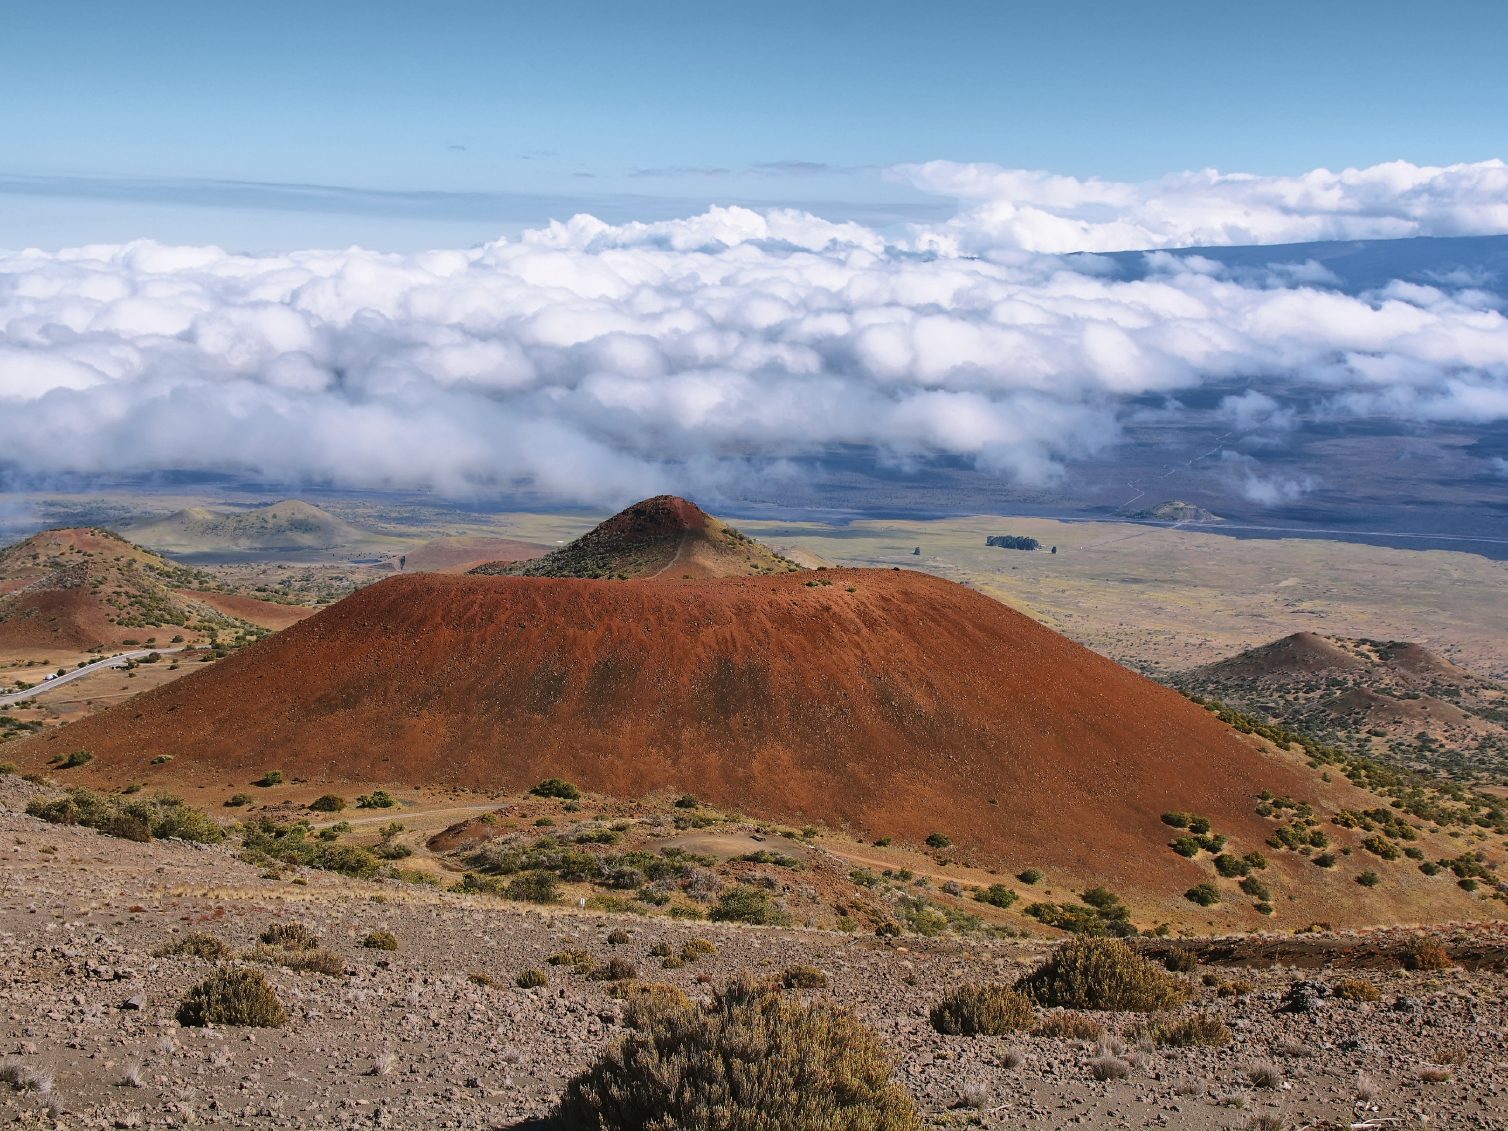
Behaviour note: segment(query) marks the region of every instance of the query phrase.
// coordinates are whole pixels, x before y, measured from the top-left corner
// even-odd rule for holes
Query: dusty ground
[[[1200,967],[1218,980],[1250,979],[1251,992],[1234,998],[1200,987],[1197,1006],[1228,1020],[1239,1040],[1225,1049],[1138,1051],[1129,1036],[1135,1017],[1103,1014],[1099,1019],[1124,1036],[1130,1075],[1107,1083],[1089,1078],[1090,1044],[1035,1037],[940,1037],[925,1016],[942,991],[962,981],[1014,977],[1034,963],[1046,943],[923,941],[888,947],[875,937],[551,911],[386,882],[358,883],[315,871],[266,880],[227,850],[172,843],[130,844],[81,829],[47,825],[16,811],[36,790],[12,777],[0,780],[0,1055],[51,1080],[47,1093],[0,1088],[0,1110],[17,1125],[70,1127],[265,1126],[517,1127],[548,1114],[566,1079],[623,1032],[610,986],[545,964],[548,955],[569,947],[632,961],[641,979],[672,983],[695,995],[739,971],[774,973],[793,963],[813,964],[832,974],[831,998],[853,1009],[880,1034],[931,1126],[1239,1128],[1268,1112],[1290,1127],[1345,1127],[1370,1118],[1380,1127],[1508,1127],[1508,1054],[1504,973],[1488,970],[1410,974],[1394,968],[1351,970],[1382,992],[1374,1005],[1327,1000],[1316,1014],[1277,1013],[1282,994],[1297,977],[1332,984],[1340,975],[1308,960],[1304,969]],[[177,1002],[210,966],[192,958],[154,959],[150,951],[184,931],[206,930],[243,949],[270,923],[297,919],[346,961],[340,977],[265,968],[291,1015],[285,1030],[186,1029],[173,1020]],[[648,954],[653,943],[711,939],[718,953],[671,971]],[[362,949],[357,940],[375,928],[393,931],[401,947],[394,953]],[[1325,959],[1369,940],[1306,937]],[[1247,1069],[1266,1060],[1276,1066],[1278,1088],[1253,1087]],[[512,986],[518,971],[548,969],[550,985],[527,991]],[[1480,928],[1444,933],[1461,941],[1508,943]],[[1444,1063],[1451,1078],[1425,1083],[1419,1071]],[[629,931],[629,942],[611,946],[605,936],[616,927]],[[981,1107],[956,1107],[964,1091]]]

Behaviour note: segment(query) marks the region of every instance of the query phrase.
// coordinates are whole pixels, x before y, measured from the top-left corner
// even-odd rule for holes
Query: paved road
[[[41,682],[35,687],[22,691],[0,694],[0,708],[11,706],[18,702],[45,694],[76,680],[105,669],[122,667],[131,660],[147,656],[154,651],[163,656],[185,650],[185,646],[176,648],[150,648],[126,652],[72,670],[49,681]]]

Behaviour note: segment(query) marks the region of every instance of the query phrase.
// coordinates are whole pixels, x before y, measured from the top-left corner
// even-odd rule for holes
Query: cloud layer
[[[688,219],[612,226],[587,216],[469,250],[396,255],[354,249],[259,257],[146,243],[0,256],[0,462],[33,475],[217,469],[279,482],[470,491],[521,486],[562,501],[611,505],[666,489],[736,497],[798,474],[802,459],[837,447],[871,449],[880,461],[908,467],[951,456],[1013,483],[1046,484],[1116,440],[1127,417],[1153,401],[1247,378],[1264,388],[1222,400],[1219,411],[1235,433],[1276,437],[1293,426],[1295,410],[1275,390],[1298,387],[1308,415],[1339,420],[1378,415],[1428,422],[1508,420],[1508,329],[1497,296],[1474,288],[1397,283],[1354,296],[1326,287],[1324,270],[1232,273],[1204,259],[1153,254],[1133,281],[1094,257],[1070,260],[1039,252],[1111,247],[1134,230],[1142,244],[1337,236],[1397,224],[1435,232],[1477,224],[1507,229],[1500,162],[1433,171],[1394,166],[1276,182],[1198,174],[1155,190],[953,166],[922,166],[917,181],[985,201],[946,225],[898,238],[795,211],[716,208]],[[1315,486],[1308,474],[1264,472],[1259,453],[1229,458],[1223,470],[1251,502],[1280,506]],[[1018,220],[1032,210],[1067,224],[1042,228]],[[1016,193],[1015,219],[1002,219],[1005,192]]]
[[[1213,170],[1177,173],[1144,184],[1085,179],[991,165],[940,161],[898,167],[893,175],[924,190],[958,198],[966,206],[956,220],[931,234],[940,247],[975,252],[1004,248],[1053,253],[1268,244],[1508,232],[1508,164],[1493,160],[1440,167],[1417,166],[1400,161],[1338,172],[1321,169],[1290,177],[1223,173]]]

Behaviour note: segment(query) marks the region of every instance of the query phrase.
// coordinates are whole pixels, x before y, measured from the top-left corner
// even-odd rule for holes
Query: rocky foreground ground
[[[1134,1014],[1101,1014],[1101,1040],[943,1037],[928,1022],[929,1007],[963,981],[1012,980],[1033,966],[1052,944],[1018,941],[913,940],[547,910],[388,882],[359,882],[316,871],[264,879],[228,847],[130,843],[81,828],[48,825],[23,813],[36,788],[7,777],[0,786],[0,1110],[13,1125],[105,1128],[167,1126],[514,1128],[546,1120],[566,1081],[622,1034],[624,983],[598,980],[547,959],[568,950],[631,963],[640,982],[671,983],[694,997],[742,971],[776,976],[791,965],[814,966],[829,975],[828,988],[792,991],[835,999],[873,1027],[894,1055],[899,1077],[935,1127],[1319,1128],[1508,1127],[1508,974],[1488,966],[1409,973],[1386,961],[1347,961],[1378,949],[1376,936],[1306,937],[1304,966],[1249,966],[1236,959],[1183,974],[1197,995],[1191,1007],[1223,1019],[1237,1039],[1223,1048],[1159,1048],[1138,1039]],[[154,958],[153,951],[191,932],[211,932],[240,953],[273,923],[304,923],[340,960],[344,972],[327,974],[263,966],[289,1013],[282,1029],[187,1028],[174,1019],[181,998],[216,965],[193,957]],[[1508,945],[1492,928],[1457,928],[1442,934],[1464,956]],[[1344,978],[1360,979],[1379,991],[1376,1002],[1346,1001],[1327,992]],[[694,937],[717,950],[669,969],[655,951],[678,953]],[[365,948],[360,940],[383,929],[397,938],[396,951]],[[548,984],[523,990],[515,979],[529,968],[547,972]]]

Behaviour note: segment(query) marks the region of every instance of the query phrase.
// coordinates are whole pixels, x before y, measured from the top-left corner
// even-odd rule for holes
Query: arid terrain
[[[47,824],[20,811],[56,790],[0,777],[0,822],[6,837],[0,897],[4,1063],[3,1110],[21,1126],[273,1126],[526,1127],[550,1115],[567,1079],[625,1034],[625,1001],[647,984],[674,986],[696,999],[739,973],[795,982],[794,997],[851,1008],[878,1036],[929,1127],[1355,1127],[1501,1127],[1508,1114],[1505,977],[1508,937],[1494,928],[1446,927],[1438,933],[1457,962],[1435,970],[1402,969],[1412,931],[1307,936],[1272,961],[1259,936],[1197,946],[1207,960],[1174,977],[1192,1000],[1170,1017],[1208,1016],[1236,1035],[1220,1047],[1159,1046],[1143,1029],[1162,1017],[1114,1011],[1085,1014],[1078,1037],[1040,1028],[1064,1012],[1043,1008],[1028,1028],[1000,1037],[943,1036],[928,1022],[928,1010],[962,982],[1015,979],[1038,963],[1052,945],[1038,940],[904,936],[689,921],[528,904],[392,880],[357,880],[310,868],[244,863],[232,847],[119,841],[82,827]],[[289,1016],[284,1028],[182,1027],[174,1018],[180,1001],[217,963],[155,953],[192,934],[207,933],[235,952],[256,951],[258,936],[279,923],[302,923],[334,957],[324,973],[260,964]],[[394,951],[362,945],[376,931],[391,932]],[[517,985],[526,970],[543,974],[530,989]]]

